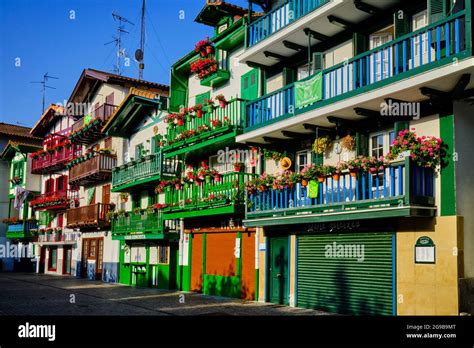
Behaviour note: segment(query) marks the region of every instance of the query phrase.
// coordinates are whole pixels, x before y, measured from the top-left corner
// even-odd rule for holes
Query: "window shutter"
[[[446,16],[447,12],[447,1],[445,0],[428,0],[428,8],[429,20],[429,24],[431,24],[438,21],[443,19]]]
[[[354,56],[356,56],[365,52],[369,50],[369,39],[367,35],[364,35],[360,33],[355,32],[353,35],[353,48]]]
[[[284,69],[283,67],[283,82],[284,86],[286,86],[294,82],[295,80],[296,73],[295,69],[285,67]]]
[[[60,181],[62,181],[62,176],[57,178],[56,177],[55,184],[55,190],[53,191],[57,192],[59,191],[60,185]],[[53,182],[55,181],[52,178]]]
[[[394,25],[395,39],[396,39],[402,36],[411,32],[410,27],[409,15],[405,12],[401,10],[394,13]]]
[[[368,156],[369,144],[369,138],[367,133],[360,132],[356,132],[356,148],[357,156],[361,155],[366,156]]]
[[[398,133],[403,130],[409,129],[409,122],[405,121],[401,122],[395,122],[394,126],[395,132],[395,136],[398,136]]]
[[[312,73],[315,74],[323,70],[324,68],[324,57],[323,53],[317,52],[316,52],[312,54]]]

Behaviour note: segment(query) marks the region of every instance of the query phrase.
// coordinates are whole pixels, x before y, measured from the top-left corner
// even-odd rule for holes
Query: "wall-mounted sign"
[[[240,238],[236,238],[235,242],[234,255],[236,258],[240,258],[240,253],[241,249],[240,244]]]
[[[415,248],[415,263],[427,263],[431,264],[435,263],[435,245],[432,239],[426,236],[422,236],[416,241]]]

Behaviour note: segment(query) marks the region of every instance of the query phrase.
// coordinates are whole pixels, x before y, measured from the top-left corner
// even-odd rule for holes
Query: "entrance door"
[[[82,249],[82,253],[81,272],[81,276],[82,278],[86,278],[87,276],[87,263],[89,252],[89,239],[85,239],[83,240]]]
[[[46,248],[44,247],[40,247],[40,258],[39,269],[39,273],[45,273],[45,269],[46,255]]]
[[[96,271],[96,279],[98,280],[102,279],[103,265],[103,252],[104,240],[101,238],[97,240],[97,253],[96,266],[97,264]]]
[[[72,246],[64,246],[63,249],[63,274],[71,274],[71,270],[72,250]]]
[[[269,296],[270,302],[288,305],[288,237],[270,238],[270,249],[269,272]]]

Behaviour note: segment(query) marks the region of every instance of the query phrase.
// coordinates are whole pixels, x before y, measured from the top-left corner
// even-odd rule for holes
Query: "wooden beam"
[[[269,57],[274,58],[281,61],[287,59],[287,57],[281,55],[273,52],[267,51],[262,52],[264,53],[265,57]]]
[[[302,139],[303,139],[314,136],[313,135],[313,133],[301,133],[289,131],[284,130],[280,132],[282,133],[282,135],[289,138]]]
[[[314,31],[309,28],[305,28],[304,31],[305,35],[307,36],[309,35],[315,39],[321,41],[326,41],[330,39],[330,37],[321,33]]]
[[[325,131],[330,132],[334,131],[334,129],[310,124],[305,123],[303,126],[304,128],[309,130],[316,131],[317,128],[320,131]]]
[[[284,139],[277,138],[265,136],[264,135],[263,139],[265,142],[270,143],[274,143],[283,141]]]
[[[372,118],[380,117],[380,112],[364,108],[363,108],[358,107],[354,108],[354,111],[357,115]]]
[[[433,97],[444,98],[448,98],[450,97],[450,93],[438,90],[428,87],[422,87],[421,86],[420,91],[424,96]]]
[[[357,9],[359,10],[373,15],[381,11],[380,10],[377,7],[364,3],[360,0],[354,0],[354,4]]]
[[[356,126],[357,125],[357,121],[353,120],[349,120],[334,116],[327,116],[328,121],[331,123],[336,125],[336,127],[347,127],[347,128]]]
[[[267,69],[271,68],[270,67],[266,65],[258,63],[251,61],[247,61],[245,62],[249,67],[254,68]]]
[[[288,48],[296,51],[300,51],[307,50],[307,47],[291,42],[292,41],[283,40],[283,45]]]
[[[331,15],[330,14],[327,18],[331,24],[336,25],[345,29],[349,28],[354,26],[354,24],[337,16]]]

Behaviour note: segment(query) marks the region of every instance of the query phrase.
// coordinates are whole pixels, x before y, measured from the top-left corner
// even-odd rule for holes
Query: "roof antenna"
[[[104,44],[105,45],[112,44],[110,43],[115,43],[117,47],[117,64],[115,65],[113,70],[116,74],[121,75],[122,73],[121,69],[122,61],[122,57],[126,57],[125,48],[122,49],[122,33],[129,34],[129,32],[124,29],[124,25],[121,23],[128,23],[134,25],[135,24],[124,17],[119,15],[116,11],[113,11],[112,14],[113,19],[118,22],[117,32],[117,36],[113,40],[109,42]]]
[[[57,88],[50,86],[49,86],[46,84],[49,78],[50,79],[58,79],[60,78],[48,75],[48,72],[43,75],[43,80],[41,81],[32,81],[29,83],[38,83],[42,85],[42,90],[41,88],[42,94],[42,110],[41,114],[43,114],[45,109],[45,100],[46,88],[55,89]]]
[[[139,63],[139,74],[138,78],[140,81],[143,77],[144,63],[144,56],[145,34],[145,6],[146,0],[142,0],[141,22],[141,31],[140,44],[140,48],[135,51],[135,58]]]

